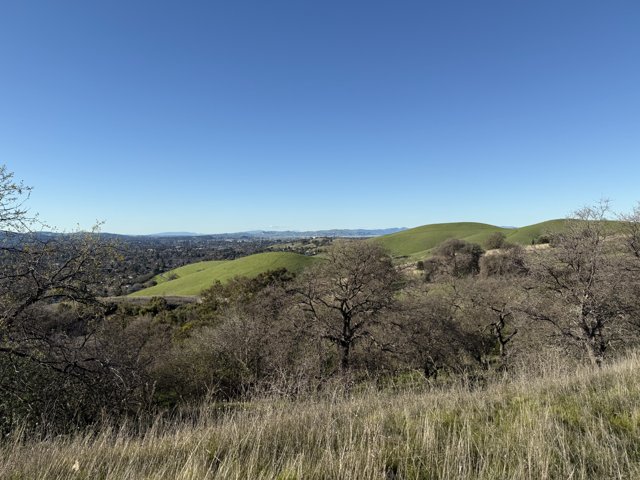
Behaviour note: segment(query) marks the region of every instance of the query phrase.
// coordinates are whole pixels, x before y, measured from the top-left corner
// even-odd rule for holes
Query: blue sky
[[[608,196],[617,210],[629,210],[640,198],[640,11],[639,1],[542,0],[362,1],[161,1],[11,0],[0,3],[0,161],[34,189],[29,207],[62,230],[106,220],[105,230],[122,233],[169,231],[221,232],[254,229],[306,229],[409,226],[448,221],[478,221],[502,225],[522,225],[564,216],[581,206]]]

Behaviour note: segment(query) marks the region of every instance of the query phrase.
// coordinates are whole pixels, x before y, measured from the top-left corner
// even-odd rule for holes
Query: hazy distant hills
[[[193,236],[224,239],[236,239],[240,238],[263,239],[294,239],[320,237],[343,238],[363,238],[381,236],[396,233],[407,229],[403,227],[399,228],[374,229],[337,229],[310,231],[296,231],[292,230],[282,231],[272,231],[260,230],[230,233],[212,234],[201,234],[189,232],[166,232],[147,235],[146,236],[155,238],[162,237],[193,237]]]
[[[150,238],[154,239],[173,238],[193,238],[219,240],[278,240],[299,239],[319,237],[340,238],[365,238],[376,237],[400,232],[407,229],[406,227],[396,227],[381,229],[337,229],[310,231],[297,231],[293,230],[281,231],[271,231],[261,230],[214,234],[204,234],[192,232],[164,232],[142,235],[101,232],[100,235],[104,238],[135,238],[139,239]],[[35,237],[42,240],[68,235],[76,235],[83,232],[57,232],[41,231],[34,233]],[[20,237],[25,234],[8,232],[4,232],[6,236]]]
[[[196,233],[192,232],[160,232],[162,233],[149,234],[144,236],[153,237],[185,237],[202,236],[203,234]]]

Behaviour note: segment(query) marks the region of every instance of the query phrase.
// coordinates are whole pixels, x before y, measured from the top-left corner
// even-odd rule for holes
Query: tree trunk
[[[349,370],[350,366],[350,352],[351,342],[347,340],[343,340],[340,344],[341,356],[341,370],[344,372]]]

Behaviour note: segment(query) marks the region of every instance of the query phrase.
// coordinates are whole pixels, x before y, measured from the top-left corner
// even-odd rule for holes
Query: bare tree
[[[625,243],[629,251],[633,258],[632,268],[640,270],[640,202],[630,214],[619,216],[623,226],[623,232],[625,235]]]
[[[425,288],[425,284],[417,285],[404,291],[400,307],[393,319],[397,332],[399,346],[398,351],[407,366],[421,370],[426,379],[436,379],[442,370],[459,373],[466,370],[475,360],[474,355],[479,346],[477,333],[467,331],[459,320],[459,313],[462,299],[459,290],[451,283]]]
[[[465,283],[462,294],[463,313],[467,320],[467,323],[475,325],[482,340],[489,343],[484,352],[486,358],[478,359],[480,363],[488,366],[496,361],[501,368],[506,366],[511,346],[520,329],[519,308],[521,291],[517,286],[516,277],[505,278],[499,277],[497,278],[477,278]]]
[[[371,327],[379,322],[383,313],[394,305],[396,293],[401,276],[393,265],[390,257],[383,248],[374,242],[358,241],[336,241],[328,250],[323,261],[300,277],[296,291],[310,328],[322,338],[336,345],[340,353],[341,369],[346,372],[351,366],[351,353],[355,344],[364,337],[372,337]]]
[[[98,232],[64,234],[51,234],[35,231],[41,226],[25,207],[30,189],[14,179],[3,165],[0,169],[0,230],[4,233],[0,238],[0,397],[0,418],[22,412],[19,416],[43,414],[44,410],[60,412],[67,410],[69,415],[92,412],[104,401],[116,400],[119,404],[132,388],[134,360],[125,360],[123,356],[111,354],[117,341],[105,334],[104,321],[105,308],[95,296],[95,289],[101,282],[102,261],[108,261],[112,251],[110,245],[102,240]],[[79,407],[82,400],[86,410]]]
[[[538,252],[532,266],[534,283],[529,287],[530,302],[526,310],[531,318],[551,324],[568,345],[580,346],[594,365],[601,365],[610,347],[620,336],[620,331],[629,312],[629,306],[625,299],[626,281],[621,263],[624,259],[615,240],[613,225],[608,219],[611,213],[608,202],[604,201],[592,207],[586,207],[576,212],[573,219],[568,220],[564,232],[551,236],[552,249]]]
[[[622,223],[623,239],[623,243],[627,256],[628,260],[624,265],[623,273],[627,281],[627,290],[629,302],[632,306],[632,312],[629,317],[630,323],[637,333],[640,329],[640,202],[630,214],[619,216]]]
[[[485,251],[477,244],[467,242],[463,240],[452,238],[447,240],[434,249],[432,257],[423,262],[423,269],[425,273],[425,278],[428,282],[440,279],[444,277],[455,277],[460,278],[478,274],[480,270],[480,261]]]
[[[5,165],[0,165],[0,230],[6,233],[26,231],[35,219],[29,216],[25,204],[31,192],[31,187],[25,186],[23,182],[14,181],[14,174],[8,170]]]
[[[483,278],[494,277],[507,277],[512,278],[526,275],[528,272],[525,260],[525,250],[519,245],[508,244],[499,251],[484,255],[480,260],[480,273]]]

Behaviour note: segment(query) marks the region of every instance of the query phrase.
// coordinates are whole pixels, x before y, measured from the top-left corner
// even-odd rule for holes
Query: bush
[[[512,245],[502,251],[490,255],[486,255],[481,258],[479,263],[481,276],[486,277],[514,275],[518,276],[524,275],[528,272],[522,247]]]
[[[435,249],[434,254],[434,261],[438,266],[440,273],[445,273],[457,277],[463,277],[476,274],[480,272],[479,262],[484,252],[481,246],[477,244],[458,239],[449,239],[444,242]],[[429,274],[433,275],[431,268]],[[427,270],[426,264],[424,269]]]
[[[493,232],[487,239],[485,243],[486,248],[490,250],[495,249],[499,249],[503,247],[506,241],[506,235],[501,232]]]

